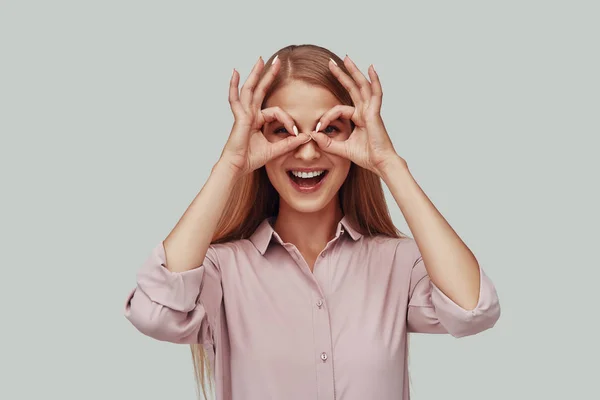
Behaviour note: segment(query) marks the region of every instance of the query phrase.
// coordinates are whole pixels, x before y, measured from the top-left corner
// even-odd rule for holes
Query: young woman
[[[239,74],[234,69],[230,84],[229,100],[235,121],[227,142],[205,185],[165,240],[159,243],[138,272],[137,285],[127,298],[125,315],[139,331],[159,340],[191,344],[197,378],[204,392],[206,371],[214,378],[216,399],[299,399],[379,400],[408,399],[407,340],[408,332],[447,333],[457,337],[476,334],[493,326],[501,315],[496,290],[469,249],[440,214],[411,175],[406,161],[395,151],[381,117],[382,87],[373,66],[368,67],[368,80],[347,55],[343,60],[328,50],[314,45],[285,46],[265,63],[260,58],[239,92]],[[396,230],[385,203],[381,180],[388,186],[415,239]]]

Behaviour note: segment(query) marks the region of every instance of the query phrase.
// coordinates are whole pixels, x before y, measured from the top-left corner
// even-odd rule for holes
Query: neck
[[[309,213],[301,212],[283,204],[280,205],[278,216],[274,224],[274,228],[284,242],[294,244],[300,252],[314,255],[318,254],[335,235],[337,226],[343,215],[341,208],[338,201],[332,201],[329,205],[318,211]]]

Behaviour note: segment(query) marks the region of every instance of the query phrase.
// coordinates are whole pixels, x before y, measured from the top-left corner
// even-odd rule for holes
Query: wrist
[[[213,166],[211,170],[211,175],[219,175],[220,179],[224,179],[236,182],[242,175],[232,164],[223,159],[219,159]]]
[[[395,156],[391,156],[377,166],[377,173],[381,178],[385,180],[387,178],[391,175],[400,171],[408,171],[408,167],[406,161],[401,157],[397,155],[393,155]]]

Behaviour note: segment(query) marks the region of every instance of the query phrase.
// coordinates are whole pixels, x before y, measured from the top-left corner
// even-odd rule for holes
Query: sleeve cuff
[[[200,266],[191,270],[180,272],[172,272],[166,268],[166,258],[164,246],[164,242],[162,240],[153,250],[140,269],[137,274],[137,285],[152,301],[158,303],[176,311],[189,312],[193,310],[196,306],[204,272],[204,266]]]
[[[500,314],[500,306],[496,290],[493,284],[481,267],[480,270],[480,286],[478,302],[476,306],[473,310],[467,310],[457,304],[447,296],[431,281],[431,300],[433,304],[440,322],[453,336],[458,337],[472,335],[493,327],[499,318]]]

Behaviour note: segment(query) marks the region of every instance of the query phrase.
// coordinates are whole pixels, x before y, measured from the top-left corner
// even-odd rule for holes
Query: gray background
[[[122,315],[126,295],[135,283],[135,273],[153,246],[167,235],[205,181],[228,136],[232,121],[226,90],[234,66],[246,77],[259,54],[266,58],[287,44],[313,43],[327,47],[343,57],[347,52],[364,72],[374,62],[384,86],[383,117],[398,153],[407,160],[419,184],[473,252],[496,284],[504,312],[495,329],[470,338],[413,334],[410,361],[413,399],[557,399],[598,397],[598,221],[598,144],[600,99],[599,10],[597,1],[464,1],[295,3],[262,1],[206,4],[199,1],[1,1],[0,6],[0,115],[2,184],[1,233],[3,271],[0,278],[2,310],[0,399],[194,399],[195,392],[189,347],[155,341],[137,332]],[[394,220],[403,232],[410,233],[394,199],[386,192]]]

